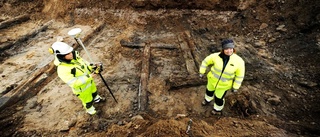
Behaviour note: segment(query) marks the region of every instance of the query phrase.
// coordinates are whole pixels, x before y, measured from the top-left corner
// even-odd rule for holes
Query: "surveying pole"
[[[71,29],[68,33],[68,35],[69,35],[75,39],[78,44],[82,46],[82,47],[85,51],[91,63],[92,62],[93,64],[93,61],[89,53],[82,42],[80,38],[80,34],[82,30],[79,28],[73,28],[75,29]],[[100,72],[100,70],[98,73],[100,77],[109,91],[116,103],[118,103],[111,90],[107,84],[107,83]]]

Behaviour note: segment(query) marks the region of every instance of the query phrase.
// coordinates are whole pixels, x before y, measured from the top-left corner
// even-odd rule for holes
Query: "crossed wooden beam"
[[[169,50],[181,48],[183,52],[183,56],[186,61],[186,66],[187,70],[190,75],[185,77],[176,77],[170,78],[166,80],[166,85],[169,86],[169,89],[185,88],[186,87],[198,86],[202,85],[206,83],[206,79],[200,79],[197,72],[198,68],[197,67],[198,65],[196,60],[200,60],[200,58],[197,54],[195,49],[196,47],[193,41],[191,41],[188,37],[190,33],[186,32],[178,36],[179,44],[180,48],[175,45],[162,43],[142,43],[130,42],[125,40],[121,40],[120,42],[121,46],[132,48],[144,48],[143,52],[142,63],[142,68],[141,72],[139,88],[138,97],[138,104],[139,102],[138,108],[140,111],[144,111],[147,109],[148,99],[148,93],[147,89],[149,77],[150,51],[151,48],[154,48],[171,49]]]

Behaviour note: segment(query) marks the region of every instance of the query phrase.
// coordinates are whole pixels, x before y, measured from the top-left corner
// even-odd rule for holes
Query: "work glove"
[[[203,78],[204,74],[199,74],[199,77],[202,78]]]
[[[101,63],[93,64],[91,63],[90,65],[94,66],[92,67],[93,71],[93,73],[97,74],[102,72],[103,70],[103,64]]]

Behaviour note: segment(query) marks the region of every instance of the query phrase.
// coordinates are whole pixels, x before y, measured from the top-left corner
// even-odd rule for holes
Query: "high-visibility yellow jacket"
[[[201,65],[199,69],[200,74],[204,74],[206,71],[207,67],[212,65],[210,71],[207,75],[208,80],[208,84],[207,87],[209,87],[211,91],[215,90],[216,91],[225,91],[233,88],[234,89],[239,89],[244,78],[245,72],[245,64],[242,58],[236,54],[235,53],[231,55],[227,64],[222,74],[223,66],[223,59],[219,56],[220,52],[217,53],[214,53],[208,56],[203,60]]]
[[[69,63],[61,61],[56,57],[54,63],[57,67],[57,72],[59,77],[72,88],[73,93],[80,97],[79,95],[82,94],[88,94],[90,97],[92,92],[93,94],[96,90],[96,87],[94,82],[92,76],[90,75],[92,71],[92,67],[89,64],[89,63],[82,59],[77,51],[76,51],[72,53],[75,54],[74,57]]]

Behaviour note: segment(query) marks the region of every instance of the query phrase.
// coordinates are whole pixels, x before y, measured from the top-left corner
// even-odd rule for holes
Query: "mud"
[[[319,27],[320,17],[318,1],[257,1],[253,0],[243,1],[161,1],[157,0],[147,1],[136,0],[126,1],[59,1],[51,0],[21,1],[0,1],[0,24],[5,24],[0,30],[0,54],[1,68],[0,105],[1,111],[0,118],[1,136],[316,136],[320,136],[319,101],[319,78],[320,42]],[[102,62],[105,68],[102,74],[119,103],[116,103],[99,77],[95,76],[99,94],[107,98],[106,102],[94,105],[99,111],[98,115],[90,116],[84,111],[79,100],[72,94],[71,89],[57,77],[53,63],[53,55],[48,53],[48,49],[54,41],[61,37],[81,53],[82,57],[89,60],[87,53],[66,33],[73,28],[82,28],[81,39],[95,62]],[[205,91],[206,79],[202,79],[197,76],[200,62],[209,54],[220,50],[220,39],[230,37],[236,41],[236,52],[246,61],[246,77],[238,93],[227,92],[225,109],[222,116],[211,115],[212,105],[201,106]],[[10,23],[5,23],[25,15],[29,17]],[[186,131],[190,118],[193,122],[187,135]]]

